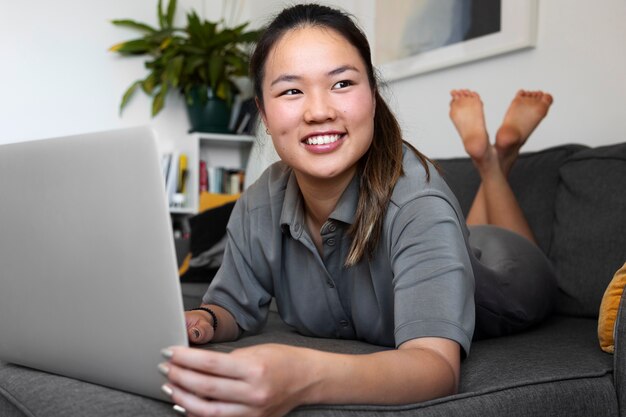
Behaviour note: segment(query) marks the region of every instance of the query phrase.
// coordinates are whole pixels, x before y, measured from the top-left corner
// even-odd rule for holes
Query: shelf
[[[163,141],[160,146],[163,153],[179,152],[187,155],[189,173],[187,178],[186,191],[186,199],[184,207],[170,207],[170,213],[174,215],[192,215],[197,214],[202,206],[200,200],[199,173],[200,161],[204,160],[208,167],[223,167],[231,169],[245,170],[246,169],[252,146],[255,140],[255,136],[218,133],[198,132],[193,132],[175,140]]]
[[[218,142],[220,141],[228,143],[252,143],[255,138],[254,136],[246,135],[227,134],[221,133],[213,133],[196,132],[189,134],[194,138],[198,140],[202,140]]]
[[[193,215],[198,211],[193,208],[189,207],[184,207],[180,208],[170,207],[169,212],[170,210],[170,214],[183,215]]]

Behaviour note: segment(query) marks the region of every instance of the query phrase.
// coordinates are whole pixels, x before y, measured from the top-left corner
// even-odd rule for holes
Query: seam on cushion
[[[581,155],[577,152],[565,160],[561,166],[579,162],[594,160],[611,160],[623,162],[625,159],[624,157],[615,155]],[[580,152],[585,152],[585,150],[581,150]]]
[[[328,410],[339,409],[343,412],[385,411],[392,412],[400,412],[432,407],[447,403],[465,399],[484,396],[519,388],[531,386],[548,385],[553,383],[582,380],[595,379],[599,379],[604,377],[611,373],[609,370],[604,372],[590,373],[583,376],[564,378],[546,378],[531,382],[471,392],[467,392],[444,397],[419,403],[404,405],[338,405],[334,406],[326,405],[315,405],[300,407],[294,410],[295,412],[300,408],[309,410],[316,409]]]
[[[13,395],[9,391],[2,387],[0,387],[0,393],[5,399],[28,417],[37,417],[28,408]]]

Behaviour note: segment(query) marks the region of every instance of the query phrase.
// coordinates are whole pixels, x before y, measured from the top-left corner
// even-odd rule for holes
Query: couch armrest
[[[614,360],[614,378],[621,417],[626,417],[626,296],[622,296],[616,320],[614,338],[615,345]]]

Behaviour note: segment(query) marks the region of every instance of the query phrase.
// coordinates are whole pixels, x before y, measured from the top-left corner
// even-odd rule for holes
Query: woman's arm
[[[460,348],[457,342],[441,338],[421,338],[408,341],[395,350],[385,351],[367,355],[330,355],[317,362],[323,369],[324,380],[312,392],[312,403],[358,403],[397,404],[418,402],[453,394],[457,392],[460,372]]]
[[[262,416],[281,416],[301,404],[329,403],[396,404],[417,402],[455,393],[458,385],[460,364],[460,347],[455,341],[439,338],[422,338],[405,342],[399,349],[364,355],[350,355],[331,353],[282,345],[262,345],[236,350],[229,354],[186,348],[171,348],[167,374],[173,400],[193,415]]]

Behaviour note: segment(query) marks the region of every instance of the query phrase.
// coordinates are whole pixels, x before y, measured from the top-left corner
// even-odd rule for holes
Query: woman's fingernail
[[[186,415],[187,414],[186,410],[182,407],[178,405],[174,405],[173,408],[173,410],[182,415]]]
[[[158,363],[158,368],[159,372],[165,376],[167,376],[169,372],[169,368],[166,364],[162,363],[160,363],[159,365]]]
[[[172,397],[173,393],[173,392],[172,388],[168,385],[164,384],[165,385],[162,385],[161,389],[168,397]]]
[[[167,359],[171,359],[173,356],[173,351],[172,351],[169,349],[162,349],[161,351],[161,355]]]

